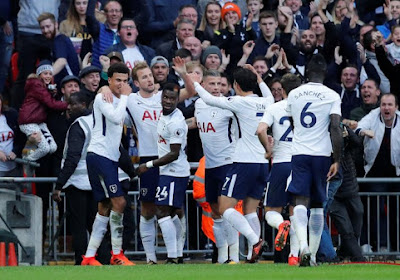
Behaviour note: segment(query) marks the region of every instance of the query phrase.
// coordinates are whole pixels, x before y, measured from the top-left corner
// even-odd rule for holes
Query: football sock
[[[272,227],[276,229],[279,229],[279,226],[284,220],[281,214],[276,211],[269,211],[265,213],[265,218],[268,224]]]
[[[147,262],[152,261],[157,263],[157,259],[155,249],[155,242],[156,232],[155,221],[155,217],[151,218],[152,219],[146,220],[144,216],[140,216],[140,235],[144,249],[146,254]]]
[[[239,235],[238,231],[234,228],[233,228],[231,224],[224,219],[223,220],[223,225],[226,238],[229,250],[229,259],[233,261],[238,263],[239,261]]]
[[[182,241],[182,225],[178,215],[175,215],[172,219],[172,221],[175,227],[176,231],[177,249],[177,255],[178,257],[182,257],[183,255],[182,248],[183,250]]]
[[[228,245],[226,237],[226,234],[224,230],[224,221],[221,217],[220,219],[214,219],[213,230],[216,243],[216,247],[218,248],[218,261],[219,263],[223,263],[228,260]]]
[[[300,247],[296,232],[293,225],[292,227],[291,225],[289,233],[290,239],[290,255],[295,256],[293,257],[298,257]],[[293,224],[293,216],[290,216],[289,218],[291,222],[292,226]]]
[[[258,239],[259,239],[261,232],[261,228],[259,219],[257,213],[253,212],[254,213],[247,214],[244,216],[253,230],[254,232],[258,237]],[[255,244],[251,244],[248,240],[248,249],[249,247],[248,254],[248,259],[250,259],[252,254],[252,245],[254,245]]]
[[[223,218],[227,220],[232,226],[242,234],[250,241],[251,245],[252,246],[258,242],[259,242],[259,237],[253,230],[244,216],[236,210],[232,208],[228,208],[223,214]]]
[[[182,228],[181,237],[181,247],[182,253],[185,245],[187,231],[186,222],[186,217],[184,214],[180,219],[181,224]]]
[[[92,228],[92,230],[85,257],[94,257],[96,254],[97,250],[99,247],[107,230],[107,226],[109,221],[109,217],[103,216],[102,216],[98,213],[97,212]]]
[[[303,205],[297,205],[296,207],[295,205],[293,212],[294,212],[293,216],[293,220],[295,229],[300,245],[300,248],[301,252],[304,248],[308,247],[307,236],[307,227],[308,223],[307,208]]]
[[[316,255],[319,248],[321,236],[323,231],[324,225],[324,217],[323,208],[313,208],[311,209],[310,210],[309,231],[309,248],[311,253],[311,257],[314,262],[315,262]]]
[[[109,221],[110,225],[111,239],[112,251],[114,255],[118,255],[121,251],[122,249],[122,245],[123,225],[123,218],[124,214],[123,213],[119,213],[112,210],[111,209],[110,215],[110,219]]]
[[[170,216],[168,216],[160,219],[158,219],[158,223],[161,229],[164,241],[167,251],[168,258],[177,258],[177,246],[176,233],[176,229],[172,220]]]

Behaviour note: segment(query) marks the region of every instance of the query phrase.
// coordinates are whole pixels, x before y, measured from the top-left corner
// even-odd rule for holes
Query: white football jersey
[[[97,94],[94,101],[93,108],[93,125],[92,136],[88,147],[88,151],[107,158],[113,161],[118,162],[120,156],[119,147],[121,142],[124,120],[126,116],[126,107],[128,96],[124,95],[121,95],[120,99],[113,95],[113,102],[109,103],[103,99],[103,94]]]
[[[158,152],[157,147],[158,136],[157,131],[157,124],[162,111],[161,100],[161,90],[149,98],[145,98],[140,95],[139,92],[131,94],[128,99],[127,109],[129,120],[128,124],[135,126],[138,136],[138,143],[139,141],[138,151],[139,157],[144,157],[157,156]]]
[[[289,117],[286,111],[287,103],[286,99],[279,102],[273,104],[269,106],[265,112],[261,122],[266,123],[270,128],[272,125],[272,132],[274,140],[273,155],[273,163],[291,162],[292,147],[293,133],[290,123]]]
[[[169,153],[171,144],[181,144],[181,147],[178,159],[166,165],[160,167],[160,175],[164,175],[176,177],[186,177],[190,175],[190,166],[187,160],[185,150],[187,143],[187,136],[188,128],[184,117],[182,113],[179,109],[175,109],[171,114],[167,115],[161,115],[157,128],[158,138],[158,154],[159,158],[160,158]]]
[[[294,129],[292,155],[330,156],[332,151],[332,147],[329,130],[330,120],[330,115],[333,114],[341,115],[341,100],[339,95],[335,92],[322,84],[310,82],[291,91],[289,95],[286,109],[289,115],[293,117]]]
[[[255,94],[248,96],[216,97],[207,92],[197,81],[195,84],[195,89],[206,104],[228,110],[232,111],[237,122],[237,133],[238,137],[236,143],[235,152],[233,158],[233,162],[246,163],[268,163],[268,160],[264,156],[264,149],[258,138],[256,131],[259,123],[267,107],[273,103],[273,98],[259,97]]]
[[[196,123],[199,130],[199,133],[202,143],[204,154],[206,158],[206,168],[213,168],[229,164],[231,164],[234,151],[235,142],[231,131],[233,119],[233,114],[231,111],[207,105],[202,99],[198,99],[195,104],[195,113]]]

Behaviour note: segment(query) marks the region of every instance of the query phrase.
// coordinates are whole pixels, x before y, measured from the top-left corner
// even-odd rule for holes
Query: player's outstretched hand
[[[193,73],[189,73],[188,76],[193,82],[197,82],[200,83],[202,82],[201,77],[198,73],[192,72]]]
[[[172,68],[181,76],[187,73],[186,71],[186,67],[184,59],[181,59],[183,58],[177,56],[173,58],[173,64]]]
[[[332,164],[330,167],[329,171],[327,175],[327,181],[329,181],[338,173],[339,167],[339,163],[337,162],[333,163]]]
[[[140,164],[138,168],[136,168],[135,173],[138,175],[140,175],[146,172],[147,172],[148,168],[147,168],[145,163],[141,163],[143,164]]]

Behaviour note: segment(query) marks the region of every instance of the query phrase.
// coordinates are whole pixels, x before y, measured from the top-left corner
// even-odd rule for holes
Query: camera
[[[57,86],[56,84],[48,84],[47,89],[48,87],[48,90],[52,91],[56,90]]]

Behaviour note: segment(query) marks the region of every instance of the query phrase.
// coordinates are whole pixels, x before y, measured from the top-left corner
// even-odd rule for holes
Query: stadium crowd
[[[161,229],[167,249],[169,263],[181,263],[186,230],[185,209],[177,194],[171,198],[159,183],[182,185],[186,188],[189,171],[187,162],[199,162],[205,154],[205,187],[205,199],[209,204],[211,237],[218,249],[218,263],[239,262],[237,231],[247,237],[249,251],[247,262],[255,262],[262,251],[263,242],[260,238],[260,219],[258,209],[266,187],[264,204],[267,223],[278,231],[275,250],[281,251],[290,237],[290,252],[285,257],[291,265],[314,265],[346,258],[356,261],[365,261],[363,253],[375,251],[387,252],[398,248],[396,230],[400,213],[386,211],[388,202],[384,197],[370,204],[371,238],[367,236],[367,202],[360,198],[359,191],[376,192],[399,192],[398,184],[376,183],[358,185],[356,177],[400,177],[400,132],[398,102],[400,91],[400,0],[239,0],[235,1],[215,0],[2,0],[0,4],[0,129],[0,176],[22,176],[23,170],[14,160],[21,157],[42,164],[35,171],[36,177],[58,177],[55,190],[51,184],[37,184],[35,193],[43,199],[43,225],[46,225],[49,192],[57,202],[61,200],[60,192],[65,191],[76,264],[97,265],[95,253],[102,264],[131,264],[122,253],[134,228],[129,198],[125,191],[132,189],[128,180],[139,174],[141,213],[138,227],[148,263],[157,263],[154,242],[157,222]],[[290,92],[298,93],[302,88],[305,95],[334,93],[327,115],[332,142],[328,141],[329,160],[324,177],[329,182],[325,199],[302,199],[306,195],[291,186],[288,190],[295,196],[286,198],[286,180],[291,171],[292,139],[296,139],[295,101]],[[110,197],[92,194],[94,167],[86,168],[86,153],[88,165],[101,162],[96,156],[101,155],[119,163],[118,176],[124,190],[98,209],[96,203]],[[90,140],[96,136],[96,111],[103,117],[103,132],[114,123],[125,122],[120,149],[118,132],[104,139],[118,148],[110,156]],[[319,117],[309,101],[302,109],[300,124],[311,129]],[[328,212],[341,238],[341,247],[335,252],[325,220]],[[307,243],[307,219],[304,239],[302,219],[307,208],[311,208],[309,227],[310,244]],[[279,179],[272,175],[285,172],[283,191],[270,189]],[[112,256],[102,240],[110,222]],[[237,174],[248,174],[237,178],[237,184],[255,188],[242,193],[233,189]],[[315,131],[307,145],[321,145],[323,137]],[[158,133],[157,122],[176,130]],[[336,131],[336,115],[342,141],[333,140]],[[242,212],[233,209],[239,200],[243,200]],[[195,175],[195,182],[204,187],[204,178]],[[284,220],[280,213],[285,208],[291,217]],[[169,143],[168,149],[160,151],[160,142]],[[211,192],[207,184],[215,184],[219,189]],[[380,233],[376,233],[376,220],[380,220]],[[321,156],[316,148],[309,155]],[[85,232],[90,231],[94,230],[89,241]],[[295,155],[298,169],[300,152]],[[323,189],[322,183],[309,183]],[[253,105],[247,96],[256,98]],[[132,163],[140,163],[136,171]],[[121,81],[129,86],[117,86]],[[397,202],[390,198],[390,206]],[[207,136],[213,132],[219,136]]]

